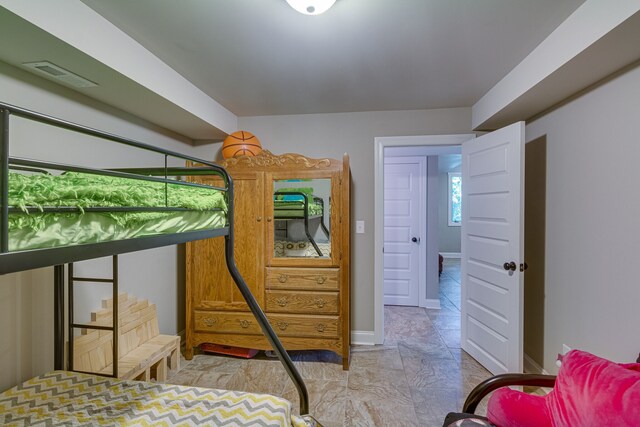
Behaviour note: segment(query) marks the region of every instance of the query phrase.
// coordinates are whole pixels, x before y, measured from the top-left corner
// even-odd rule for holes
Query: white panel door
[[[384,268],[383,276],[384,286],[384,305],[396,305],[419,306],[420,261],[419,257],[421,224],[420,219],[420,204],[422,200],[421,175],[425,169],[426,162],[424,157],[390,157],[385,159],[384,170],[384,254],[383,258]]]
[[[462,200],[463,206],[462,231],[462,314],[461,342],[463,349],[494,374],[509,372],[522,372],[523,356],[523,277],[519,263],[523,263],[524,195],[524,122],[519,122],[462,144]]]

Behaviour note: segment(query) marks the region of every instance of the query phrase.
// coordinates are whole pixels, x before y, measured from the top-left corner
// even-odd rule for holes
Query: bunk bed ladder
[[[64,326],[64,265],[56,265],[54,268],[54,370],[66,370],[64,359],[64,339],[65,335]]]
[[[6,109],[0,109],[0,163],[1,167],[0,178],[0,252],[4,253],[8,251],[8,209],[9,205],[8,198],[8,182],[9,160],[9,120],[10,112]]]
[[[322,256],[322,253],[314,239],[310,233],[309,228],[309,217],[308,206],[306,202],[305,203],[304,225],[304,227],[306,236],[313,246],[315,250],[319,256]]]
[[[320,218],[320,224],[321,228],[327,237],[330,238],[330,234],[324,222],[324,203],[323,199],[319,198],[318,197],[317,201],[322,207],[322,215]]]
[[[73,363],[74,351],[73,336],[74,338],[74,329],[80,328],[87,329],[111,331],[113,336],[112,343],[112,364],[113,368],[111,377],[118,378],[118,255],[112,255],[112,279],[102,278],[76,277],[74,274],[73,263],[68,263],[68,321],[69,325],[68,336],[68,362],[70,371],[74,371]],[[112,326],[105,326],[90,324],[74,323],[74,282],[112,283]],[[85,373],[98,374],[93,372],[76,371]]]
[[[227,201],[228,207],[228,215],[231,219],[228,224],[229,228],[229,233],[225,237],[225,257],[228,270],[254,317],[259,324],[267,340],[272,347],[285,370],[298,392],[300,403],[300,415],[304,419],[308,426],[322,426],[313,416],[309,414],[309,400],[307,388],[301,376],[290,357],[249,288],[246,282],[240,273],[235,262],[234,247],[234,200],[231,196]],[[228,183],[229,193],[233,195],[233,180],[228,176]]]
[[[304,228],[307,238],[314,248],[319,257],[324,256],[311,234],[309,228],[309,203],[308,198],[306,194],[302,192],[289,191],[285,192],[276,191],[274,193],[274,197],[281,195],[294,195],[302,197],[304,209],[303,207],[304,214],[303,218],[304,222]],[[323,209],[322,208],[321,226],[323,231],[329,238],[329,233],[325,225],[323,220],[324,214],[324,205],[322,203]],[[288,221],[289,219],[285,219]]]

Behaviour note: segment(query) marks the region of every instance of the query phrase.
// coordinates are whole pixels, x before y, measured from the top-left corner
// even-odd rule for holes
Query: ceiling
[[[320,16],[305,16],[293,11],[284,0],[82,0],[89,6],[125,32],[215,100],[238,116],[470,107],[514,67],[581,4],[583,0],[338,0],[332,9]]]
[[[440,154],[438,157],[438,168],[440,173],[448,172],[453,171],[460,171],[462,157],[461,154]]]

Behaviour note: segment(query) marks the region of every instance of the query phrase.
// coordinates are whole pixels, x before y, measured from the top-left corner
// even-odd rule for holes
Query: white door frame
[[[475,134],[455,134],[451,135],[400,136],[396,137],[375,137],[374,168],[374,344],[383,344],[384,338],[383,256],[384,226],[384,179],[383,175],[384,165],[384,149],[388,147],[443,146],[459,146],[465,141],[475,138]]]

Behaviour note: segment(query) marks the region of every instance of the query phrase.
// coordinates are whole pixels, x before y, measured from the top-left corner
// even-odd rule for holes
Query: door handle
[[[411,241],[415,243],[419,243],[420,242],[420,238],[418,237],[412,237]]]
[[[515,262],[511,261],[512,262],[506,262],[503,264],[503,268],[508,271],[515,271],[517,267]]]

